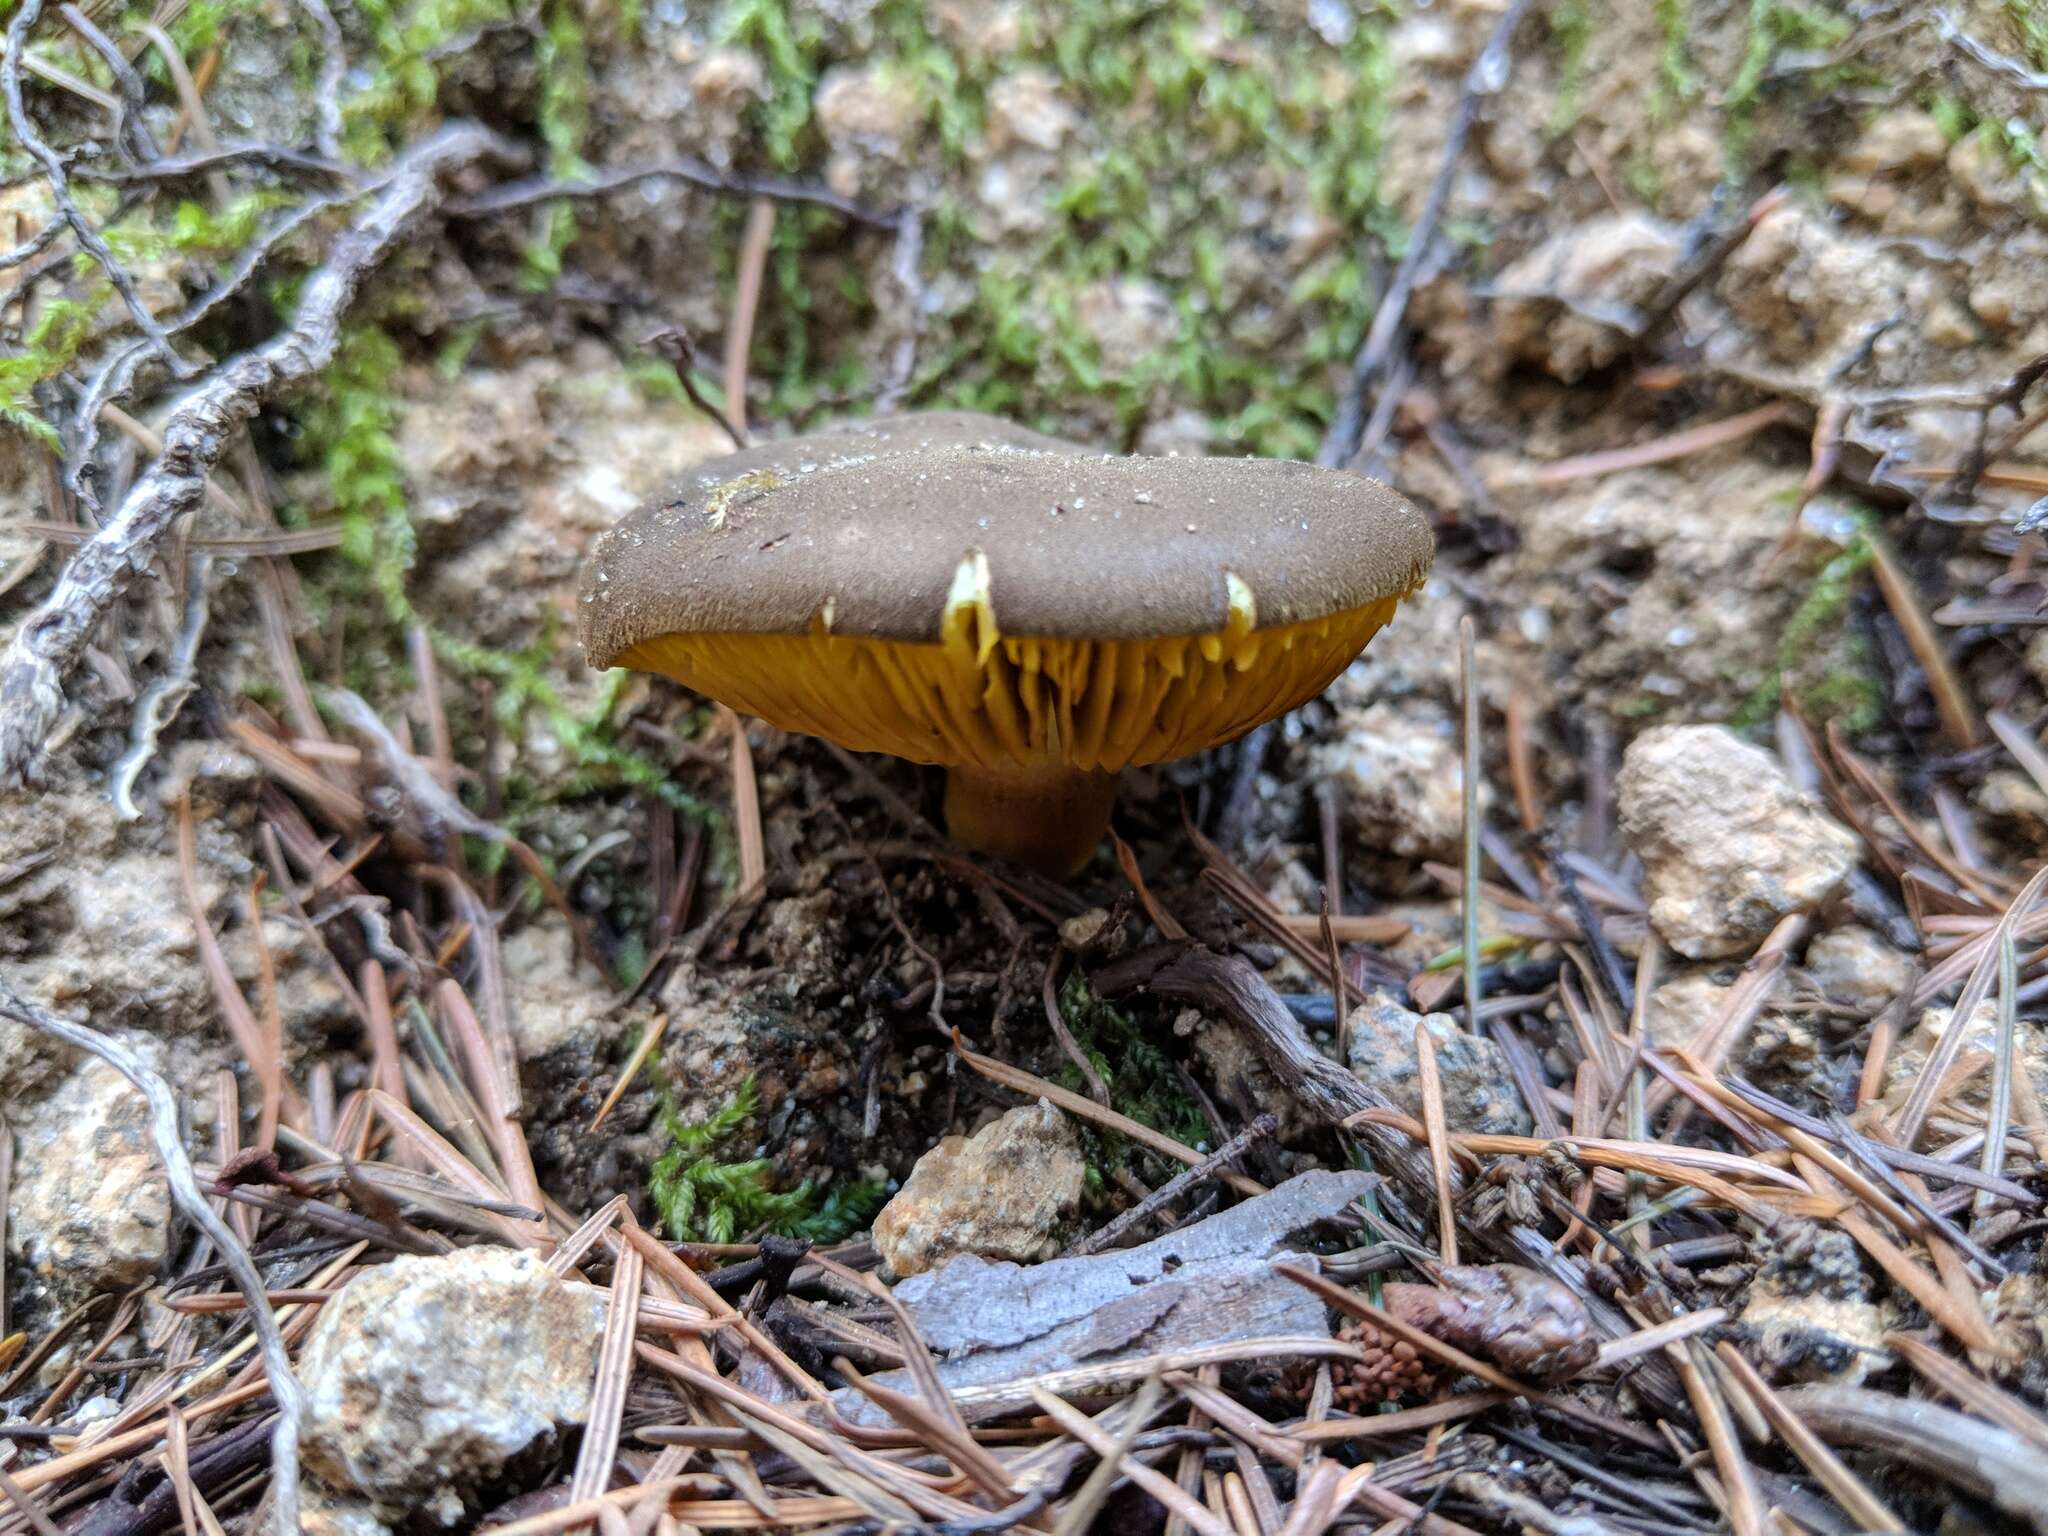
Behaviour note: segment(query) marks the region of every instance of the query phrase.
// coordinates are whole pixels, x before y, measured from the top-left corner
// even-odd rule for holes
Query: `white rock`
[[[1458,849],[1462,824],[1462,766],[1456,731],[1447,712],[1419,702],[1399,709],[1385,704],[1340,712],[1337,735],[1314,754],[1315,775],[1335,780],[1343,796],[1344,819],[1359,846],[1369,852],[1412,859],[1448,856]]]
[[[1680,953],[1697,960],[1743,954],[1765,937],[1780,917],[1817,908],[1839,888],[1856,862],[1857,840],[1797,790],[1774,757],[1717,725],[1655,727],[1630,743],[1616,782],[1620,828],[1644,864],[1643,886],[1653,927]]]
[[[827,70],[815,94],[814,109],[819,128],[835,150],[892,158],[897,156],[916,123],[917,103],[910,85],[879,66],[858,67],[842,65]]]
[[[1887,942],[1872,930],[1852,923],[1819,935],[1808,945],[1804,969],[1831,1001],[1854,1009],[1867,1017],[1877,1014],[1913,981],[1914,967],[1911,957]]]
[[[1625,323],[1653,300],[1682,264],[1685,249],[1679,231],[1640,213],[1594,218],[1571,226],[1505,267],[1494,282],[1496,331],[1502,346],[1569,383],[1615,360],[1631,340]]]
[[[168,1185],[152,1145],[146,1101],[118,1072],[94,1058],[81,1064],[16,1127],[16,1156],[7,1227],[9,1250],[64,1296],[128,1288],[148,1279],[167,1259],[171,1215]],[[154,1041],[138,1038],[126,1042],[147,1058],[161,1054]]]
[[[1923,1009],[1914,1027],[1903,1035],[1886,1060],[1884,1103],[1892,1111],[1902,1108],[1929,1059],[1954,1024],[1954,1007],[1944,1006]],[[2048,1089],[2048,1033],[2035,1020],[2016,1018],[2014,1038],[2016,1063],[2038,1096]],[[1970,1015],[1956,1061],[1973,1054],[1989,1060],[1997,1054],[1996,1003],[1987,997]],[[1992,1070],[1986,1065],[1953,1093],[1953,1101],[1980,1111],[1988,1102]]]
[[[889,1269],[899,1277],[919,1274],[960,1253],[1028,1264],[1048,1259],[1058,1252],[1057,1233],[1077,1209],[1084,1187],[1085,1170],[1078,1136],[1064,1115],[1043,1101],[1011,1110],[970,1137],[950,1136],[920,1159],[905,1184],[873,1221],[872,1238]]]
[[[1003,76],[991,85],[988,95],[988,146],[997,153],[1019,143],[1047,151],[1057,149],[1077,122],[1073,108],[1060,96],[1058,79],[1042,69],[1023,69]]]
[[[335,1490],[373,1500],[381,1517],[422,1512],[444,1526],[462,1517],[462,1496],[498,1472],[512,1457],[558,1426],[585,1422],[606,1309],[595,1292],[569,1285],[529,1252],[479,1246],[436,1257],[400,1257],[357,1278],[324,1307],[301,1355],[300,1372],[308,1397],[301,1449],[307,1469]]]
[[[1904,108],[1887,112],[1872,120],[1837,163],[1842,170],[1867,175],[1883,175],[1903,170],[1922,169],[1940,163],[1948,153],[1949,143],[1938,121],[1931,114],[1916,108]]]

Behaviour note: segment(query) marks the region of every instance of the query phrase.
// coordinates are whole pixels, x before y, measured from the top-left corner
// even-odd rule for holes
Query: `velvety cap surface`
[[[1260,629],[1328,616],[1412,591],[1428,572],[1434,543],[1424,515],[1388,487],[1342,471],[1272,460],[1128,458],[1094,455],[987,418],[935,412],[763,447],[702,466],[683,489],[627,518],[600,541],[587,565],[581,604],[583,639],[592,665],[605,666],[634,644],[666,634],[802,634],[819,622],[836,635],[937,642],[949,601],[982,604],[1001,635],[1114,640],[1220,632],[1231,621]]]

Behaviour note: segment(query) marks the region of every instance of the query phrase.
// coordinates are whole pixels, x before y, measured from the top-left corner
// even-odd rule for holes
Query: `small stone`
[[[1081,290],[1075,301],[1075,319],[1097,346],[1104,369],[1119,374],[1134,372],[1177,340],[1181,326],[1170,295],[1159,285],[1138,279],[1122,278],[1094,281]]]
[[[1922,335],[1931,345],[1948,348],[1973,347],[1981,338],[1970,312],[1951,298],[1940,298],[1926,308],[1921,321]]]
[[[2038,181],[2038,172],[2032,177],[2024,175],[2012,162],[1988,132],[1978,131],[1965,136],[1950,149],[1946,162],[1949,177],[1981,210],[1996,213],[2018,206],[2027,198],[2030,181]]]
[[[1336,737],[1315,752],[1312,769],[1318,777],[1335,780],[1343,797],[1344,819],[1356,841],[1367,852],[1412,859],[1446,857],[1459,848],[1462,825],[1462,763],[1456,734],[1448,713],[1419,701],[1402,709],[1385,703],[1340,712]]]
[[[507,985],[514,1045],[520,1061],[530,1063],[553,1057],[564,1063],[572,1057],[584,1063],[600,1059],[628,1028],[626,1020],[614,1013],[602,989],[592,985],[588,976],[578,976],[574,941],[565,920],[551,911],[504,938],[501,945],[502,969]]]
[[[1890,1361],[1882,1346],[1885,1327],[1854,1241],[1845,1233],[1804,1221],[1791,1221],[1771,1239],[1736,1324],[1769,1376],[1782,1380],[1858,1385],[1873,1367]]]
[[[512,1458],[559,1426],[587,1420],[606,1306],[593,1291],[569,1285],[530,1252],[481,1246],[434,1257],[399,1257],[357,1278],[324,1307],[300,1358],[307,1399],[301,1446],[306,1468],[337,1492],[367,1497],[387,1522],[418,1513],[445,1527],[462,1518],[462,1497],[503,1470]]]
[[[1724,1015],[1734,988],[1731,981],[1718,979],[1713,967],[1679,967],[1653,990],[1645,1016],[1650,1042],[1662,1048],[1691,1048],[1694,1041]],[[1781,981],[1773,993],[1783,989]]]
[[[917,121],[917,102],[909,85],[878,65],[855,67],[841,65],[826,71],[816,93],[814,104],[817,125],[835,151],[894,159],[899,155]]]
[[[1784,915],[1816,909],[1839,889],[1857,860],[1857,840],[1797,790],[1774,757],[1719,726],[1680,725],[1652,728],[1630,744],[1616,782],[1620,829],[1644,864],[1643,886],[1653,927],[1680,954],[1697,959],[1729,957],[1752,949]]]
[[[1072,107],[1060,96],[1058,79],[1042,69],[1023,69],[1003,76],[990,87],[988,97],[988,146],[996,154],[1019,144],[1047,151],[1057,150],[1078,121]]]
[[[1003,58],[1017,53],[1023,42],[1023,21],[1019,6],[1009,0],[937,0],[930,13],[953,46],[970,57],[989,59]]]
[[[1676,230],[1642,213],[1595,218],[1570,227],[1509,264],[1494,281],[1496,331],[1502,347],[1568,383],[1615,360],[1632,341],[1629,326],[1633,316],[1652,301],[1676,273],[1684,258],[1684,243]]]
[[[1829,1000],[1850,1008],[1866,1018],[1877,1014],[1913,981],[1914,965],[1910,956],[1886,942],[1871,929],[1851,923],[1817,936],[1808,946],[1805,962],[1806,972]]]
[[[64,1298],[126,1289],[149,1279],[167,1260],[170,1225],[169,1189],[150,1136],[150,1116],[146,1100],[112,1067],[94,1058],[79,1065],[46,1100],[15,1125],[16,1155],[7,1226],[9,1250]],[[160,1055],[153,1041],[136,1039],[126,1042],[147,1057]]]
[[[1083,953],[1095,947],[1113,925],[1112,913],[1102,908],[1092,908],[1060,923],[1058,932],[1062,946],[1072,952]]]
[[[1939,164],[1948,152],[1948,141],[1939,123],[1931,114],[1913,107],[1888,112],[1872,120],[1859,137],[1836,162],[1843,171],[1869,176],[1885,175],[1900,171],[1924,169]]]
[[[1986,817],[2010,826],[2022,837],[2035,842],[2048,828],[2048,797],[2032,777],[2017,770],[2000,768],[1987,773],[1970,796],[1973,807]]]
[[[759,61],[750,53],[740,49],[718,48],[706,52],[690,78],[691,90],[701,106],[736,115],[748,105],[766,95],[765,74]]]
[[[970,1137],[950,1136],[922,1157],[903,1186],[873,1222],[872,1237],[888,1268],[899,1277],[921,1273],[960,1253],[1030,1264],[1053,1257],[1059,1251],[1058,1232],[1079,1206],[1086,1176],[1079,1138],[1063,1114],[1044,1101],[1011,1110]]]
[[[1883,1102],[1893,1112],[1903,1107],[1926,1063],[1952,1026],[1955,1008],[1946,1006],[1923,1009],[1915,1026],[1902,1037],[1887,1058]],[[2030,1018],[2016,1018],[2014,1040],[2016,1064],[2023,1071],[2037,1096],[2048,1091],[2048,1031]],[[1956,1060],[1973,1053],[1992,1059],[1997,1049],[1996,1003],[1988,997],[1972,1012]],[[1952,1094],[1953,1102],[1980,1110],[1987,1104],[1991,1072],[1986,1066]]]
[[[1446,1124],[1454,1132],[1527,1135],[1533,1123],[1515,1084],[1506,1056],[1494,1042],[1463,1033],[1447,1013],[1416,1014],[1380,992],[1349,1016],[1348,1065],[1363,1081],[1379,1089],[1401,1110],[1420,1119],[1423,1109],[1414,1029],[1419,1022],[1427,1027],[1436,1051]]]

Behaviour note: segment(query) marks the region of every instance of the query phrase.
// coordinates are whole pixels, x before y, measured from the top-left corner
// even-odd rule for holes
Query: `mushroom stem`
[[[1006,858],[1059,878],[1076,873],[1086,864],[1106,831],[1117,788],[1117,774],[1052,765],[1038,769],[995,772],[959,765],[948,770],[945,812],[950,833],[964,846]]]

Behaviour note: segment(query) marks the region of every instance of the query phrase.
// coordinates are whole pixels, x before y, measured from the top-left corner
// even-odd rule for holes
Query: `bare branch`
[[[163,535],[202,499],[208,476],[225,452],[237,428],[280,390],[315,374],[332,358],[341,323],[363,279],[440,201],[442,179],[455,169],[483,160],[521,164],[523,152],[478,126],[455,123],[417,144],[393,168],[384,191],[354,226],[336,240],[327,261],[308,278],[294,323],[268,342],[225,363],[177,400],[163,429],[164,450],[130,489],[117,511],[67,566],[47,600],[19,626],[0,662],[0,785],[24,779],[63,706],[62,679],[78,659],[101,618],[146,569]]]
[[[723,173],[703,161],[684,156],[658,165],[633,166],[599,170],[586,179],[568,180],[540,177],[504,184],[478,196],[450,204],[449,214],[470,217],[502,212],[564,199],[593,197],[621,191],[648,180],[675,180],[716,192],[810,204],[830,209],[854,222],[894,230],[898,224],[896,211],[879,212],[820,186],[788,179]]]
[[[332,159],[339,158],[342,124],[340,89],[347,67],[343,37],[333,14],[325,0],[300,0],[300,5],[314,20],[321,34],[321,59],[315,94],[319,117],[316,144],[322,154]]]
[[[68,3],[60,7],[59,14],[100,57],[114,77],[120,92],[119,132],[128,145],[130,153],[140,160],[153,161],[160,153],[144,121],[145,92],[142,82],[127,57],[77,5]]]
[[[181,179],[233,166],[252,165],[275,172],[348,179],[353,173],[351,167],[324,153],[312,154],[283,145],[263,142],[231,141],[187,154],[162,157],[142,167],[73,166],[73,181],[94,181],[121,184],[148,183]]]
[[[1952,13],[1942,12],[1935,17],[1935,28],[1938,36],[1986,70],[2027,92],[2048,95],[2048,74],[2035,71],[2019,60],[1994,50],[1962,30]]]

